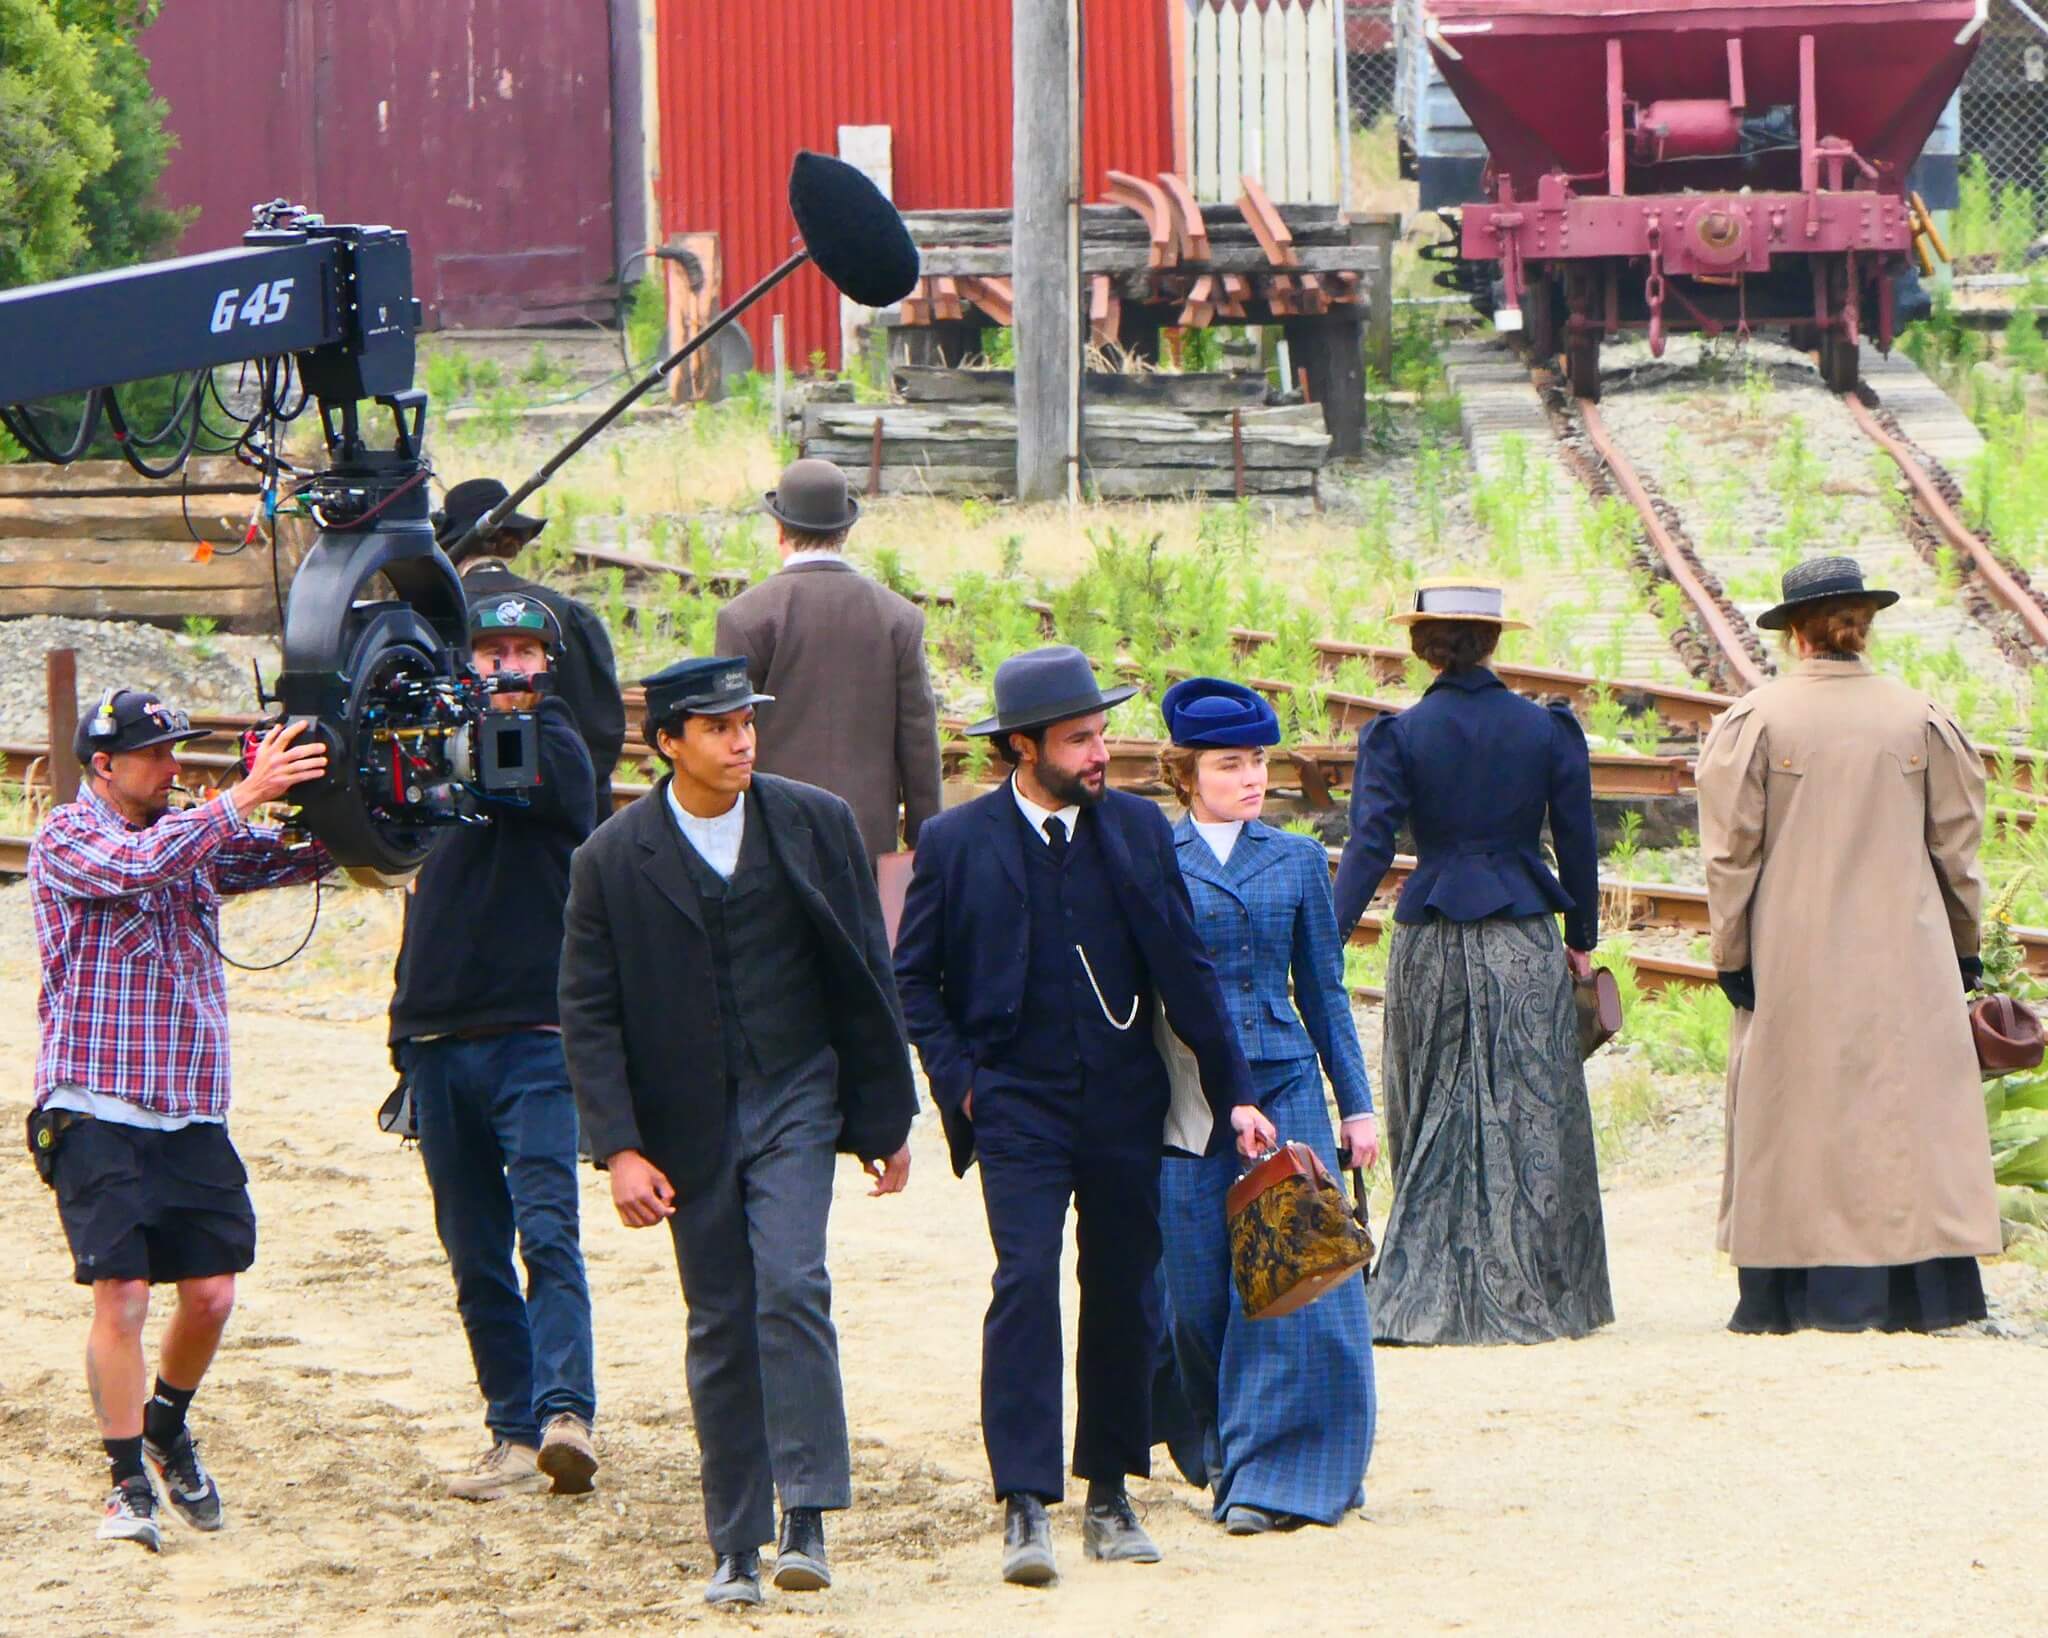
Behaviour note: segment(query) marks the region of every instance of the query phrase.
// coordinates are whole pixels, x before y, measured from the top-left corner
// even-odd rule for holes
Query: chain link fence
[[[2048,15],[2035,3],[1995,0],[1977,55],[1965,79],[1960,100],[1960,175],[1951,226],[1952,245],[1960,272],[2019,271],[2048,218]]]
[[[1396,4],[1373,4],[1347,0],[1344,9],[1345,65],[1350,132],[1350,207],[1356,211],[1414,210],[1414,186],[1403,182],[1396,121],[1397,97]]]

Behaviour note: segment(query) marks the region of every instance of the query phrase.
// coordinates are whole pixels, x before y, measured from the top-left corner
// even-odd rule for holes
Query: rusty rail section
[[[1909,442],[1889,432],[1860,393],[1842,394],[1842,400],[1862,431],[1894,461],[1909,486],[1918,505],[1952,547],[1963,553],[1993,598],[2021,621],[2032,644],[2048,650],[2048,614],[1994,552],[1962,519],[1918,457],[1919,452]]]
[[[1623,494],[1637,510],[1649,540],[1718,649],[1729,673],[1739,679],[1745,692],[1760,686],[1767,678],[1750,653],[1736,629],[1668,531],[1638,473],[1605,426],[1595,403],[1580,397],[1575,404],[1588,438]]]

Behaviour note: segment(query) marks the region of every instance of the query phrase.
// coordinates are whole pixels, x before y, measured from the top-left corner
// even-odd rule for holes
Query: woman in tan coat
[[[1865,589],[1855,561],[1831,557],[1802,564],[1784,577],[1784,600],[1757,623],[1784,631],[1797,660],[1787,674],[1742,699],[1719,719],[1700,754],[1698,785],[1715,963],[1735,1010],[1729,1053],[1724,1184],[1718,1242],[1739,1271],[1734,1331],[1939,1329],[1985,1315],[1977,1258],[2001,1247],[1981,1089],[1963,993],[1977,978],[1982,881],[1976,863],[1984,813],[1984,768],[1953,718],[1918,692],[1872,671],[1862,657],[1874,614],[1897,594]]]

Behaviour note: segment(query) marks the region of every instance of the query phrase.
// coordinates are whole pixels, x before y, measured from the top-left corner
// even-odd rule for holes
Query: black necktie
[[[1069,841],[1067,829],[1063,820],[1056,815],[1046,820],[1044,828],[1045,839],[1055,863],[1062,863],[1067,853]]]

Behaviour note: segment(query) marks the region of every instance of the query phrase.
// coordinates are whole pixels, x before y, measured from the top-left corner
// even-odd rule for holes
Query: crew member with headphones
[[[222,1498],[186,1426],[187,1409],[219,1343],[234,1302],[235,1276],[252,1264],[257,1232],[244,1169],[228,1133],[230,1070],[223,962],[216,937],[220,896],[315,880],[332,866],[319,845],[288,846],[276,830],[250,824],[256,808],[325,773],[327,753],[297,722],[274,729],[257,745],[242,781],[199,805],[171,812],[178,771],[172,747],[204,733],[150,692],[110,687],[80,722],[73,746],[84,775],[77,799],[51,812],[30,850],[28,873],[41,969],[40,1035],[28,1145],[54,1192],[78,1282],[94,1292],[86,1375],[113,1482],[97,1534],[160,1548],[159,1500],[144,1461],[162,1479],[171,1507],[195,1529],[220,1529]],[[142,1334],[153,1284],[176,1283],[179,1300],[162,1338],[154,1394],[147,1392]]]
[[[488,801],[489,825],[458,828],[439,843],[421,868],[409,898],[390,1014],[390,1045],[408,1084],[421,1155],[486,1411],[490,1445],[470,1468],[447,1481],[450,1494],[480,1503],[531,1490],[589,1492],[597,1463],[591,1432],[595,1401],[591,1305],[579,1241],[577,1115],[558,1025],[556,993],[571,856],[596,823],[593,766],[570,709],[551,689],[562,650],[562,629],[547,604],[517,593],[471,601],[469,623],[473,667],[499,686],[494,708],[534,710],[540,783],[516,797]],[[513,1263],[515,1232],[527,1279],[523,1294]]]

